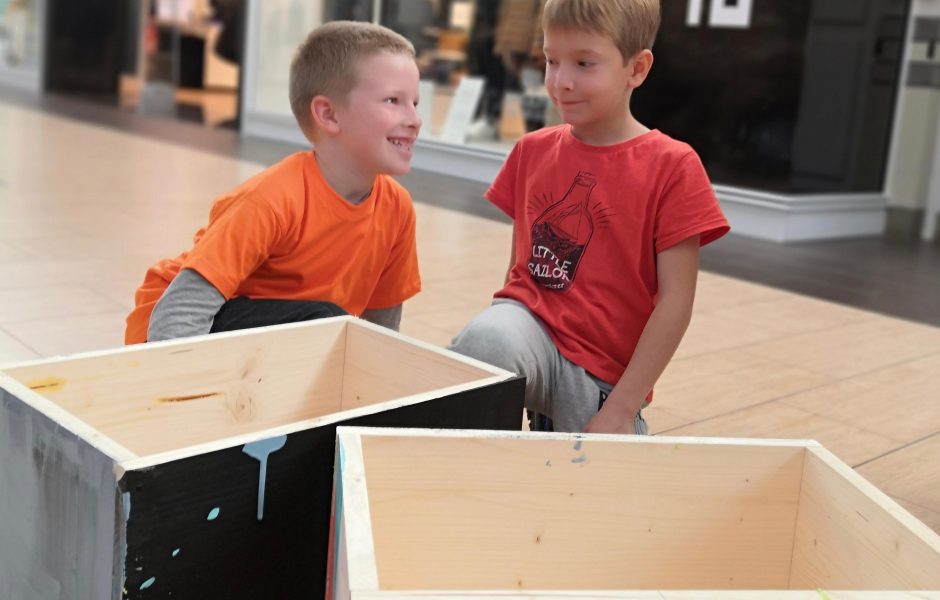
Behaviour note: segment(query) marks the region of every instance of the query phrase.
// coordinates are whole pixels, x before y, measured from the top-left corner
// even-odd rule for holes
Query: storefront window
[[[754,0],[704,0],[700,2],[662,2],[662,26],[654,48],[656,59],[650,76],[632,99],[631,108],[641,122],[691,144],[700,155],[714,183],[786,194],[881,192],[883,185],[910,0],[878,0],[836,3],[813,0],[763,4]],[[539,16],[542,0],[268,0],[256,2],[258,16],[255,78],[255,108],[269,114],[290,115],[287,97],[287,65],[293,50],[311,28],[332,19],[374,20],[404,35],[415,45],[421,77],[422,139],[506,152],[525,133],[561,122],[545,90]]]
[[[39,0],[0,0],[0,71],[31,74],[38,78],[40,66],[40,39],[41,25]]]
[[[289,81],[289,67],[294,51],[310,31],[324,22],[335,20],[371,20],[371,2],[363,0],[267,0],[257,3],[257,23],[248,25],[256,28],[258,44],[253,59],[255,77],[250,106],[252,110],[269,115],[290,116],[291,112],[288,95]]]
[[[421,73],[424,126],[422,137],[506,150],[524,133],[538,128],[555,118],[543,88],[538,31],[539,0],[384,0],[379,21],[408,38],[415,46]]]

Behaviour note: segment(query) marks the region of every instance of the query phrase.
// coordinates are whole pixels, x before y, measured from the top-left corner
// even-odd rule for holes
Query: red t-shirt
[[[613,386],[619,381],[654,307],[658,289],[655,255],[692,236],[698,235],[702,246],[720,237],[729,229],[700,160],[691,147],[655,130],[616,145],[600,147],[585,144],[573,136],[567,124],[530,133],[517,143],[485,197],[516,221],[516,258],[507,285],[494,296],[519,301],[543,321],[562,355]]]
[[[416,251],[414,207],[407,191],[390,177],[379,175],[369,196],[356,206],[338,195],[323,178],[313,152],[298,152],[275,164],[216,200],[210,212],[208,225],[196,232],[193,248],[173,259],[162,260],[150,268],[136,294],[135,309],[127,318],[126,344],[145,342],[150,315],[161,294],[181,269],[193,269],[210,282],[227,299],[239,296],[253,298],[330,301],[356,316],[365,310],[394,307],[417,293],[421,288]]]

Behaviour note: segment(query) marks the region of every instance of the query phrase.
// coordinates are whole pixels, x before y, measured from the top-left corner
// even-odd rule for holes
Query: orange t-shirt
[[[415,239],[415,214],[409,193],[389,176],[378,176],[369,196],[356,206],[339,196],[322,177],[313,151],[292,154],[216,200],[211,210],[208,225],[195,234],[193,248],[173,259],[162,260],[150,268],[135,295],[135,308],[127,318],[126,344],[145,342],[151,312],[165,289],[181,269],[193,269],[212,284],[227,299],[242,296],[254,298],[331,301],[355,316],[367,309],[393,308],[421,290]]]

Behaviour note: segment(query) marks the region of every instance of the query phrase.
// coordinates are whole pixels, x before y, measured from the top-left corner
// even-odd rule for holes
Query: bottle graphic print
[[[596,184],[595,178],[589,172],[579,172],[566,193],[561,199],[548,207],[533,223],[531,231],[532,251],[528,267],[532,276],[540,285],[553,290],[564,291],[573,283],[580,261],[593,234],[594,224],[589,208],[590,196]]]

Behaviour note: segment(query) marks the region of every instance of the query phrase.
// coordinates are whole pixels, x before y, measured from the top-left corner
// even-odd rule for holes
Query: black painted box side
[[[518,430],[521,426],[525,380],[520,377],[452,395],[290,434],[284,447],[268,456],[263,519],[257,520],[259,464],[238,446],[126,473],[119,485],[130,494],[131,510],[127,525],[125,598],[222,599],[323,599],[325,587],[335,447],[335,431],[337,426],[357,426]],[[212,509],[218,509],[218,517],[209,520]]]

